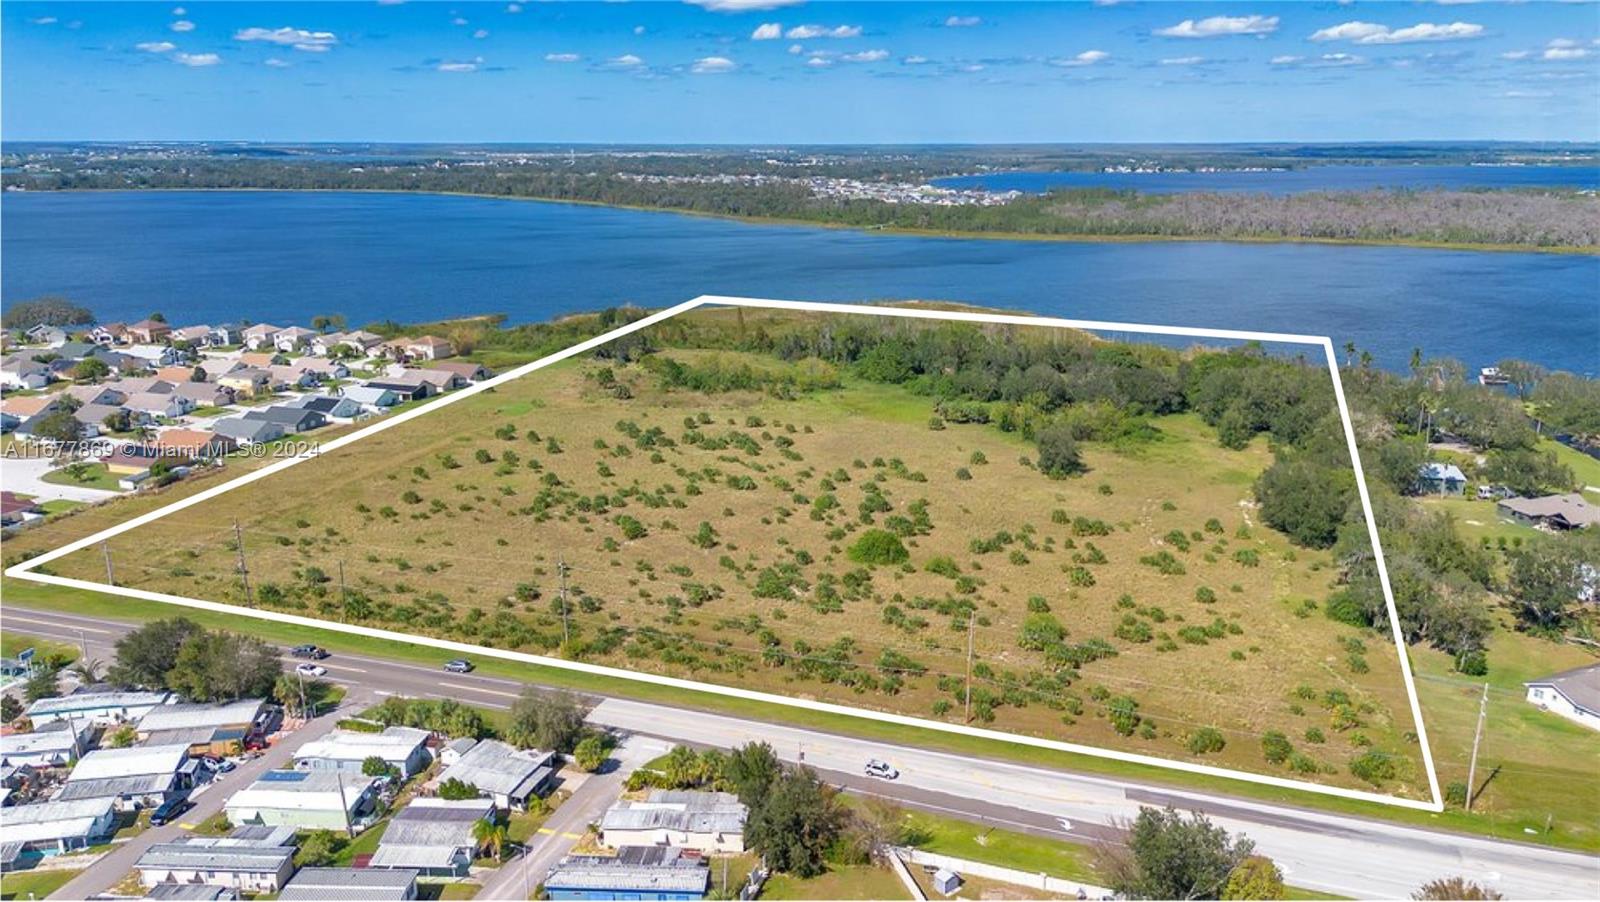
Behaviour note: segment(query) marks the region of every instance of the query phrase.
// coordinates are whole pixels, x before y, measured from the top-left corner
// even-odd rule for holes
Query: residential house
[[[26,330],[24,334],[26,339],[31,343],[57,347],[66,342],[68,338],[66,331],[58,326],[41,323]]]
[[[203,345],[208,342],[212,332],[212,327],[205,325],[190,325],[173,330],[170,335],[170,340],[174,342],[184,342],[194,345]]]
[[[278,895],[279,902],[326,902],[330,900],[393,900],[401,902],[418,898],[417,875],[416,871],[343,868],[323,868],[307,867],[300,870]]]
[[[123,349],[120,353],[136,358],[143,362],[145,366],[152,368],[174,365],[187,360],[189,356],[183,351],[170,345],[160,344],[134,344]]]
[[[193,402],[197,407],[223,407],[234,403],[234,390],[214,382],[183,382],[174,386],[174,394],[184,397]]]
[[[321,333],[310,339],[307,345],[309,352],[319,356],[326,357],[342,344],[346,333],[339,331],[328,333]]]
[[[437,779],[441,783],[454,779],[466,783],[493,799],[498,808],[524,810],[529,800],[547,789],[555,772],[553,754],[547,751],[518,749],[498,740],[482,740],[462,755],[457,762],[444,770]]]
[[[60,398],[54,395],[14,396],[0,399],[0,410],[22,421],[54,412],[60,407]]]
[[[274,347],[276,336],[283,329],[269,324],[257,324],[244,328],[241,334],[244,345],[252,351],[256,351],[263,347]]]
[[[233,439],[240,445],[250,445],[263,444],[281,438],[285,434],[282,425],[271,421],[238,416],[219,419],[211,423],[213,431],[216,435]]]
[[[284,354],[273,350],[260,352],[244,352],[237,355],[233,360],[236,368],[240,366],[246,366],[264,369],[274,365],[283,365],[290,362],[290,358]]]
[[[315,411],[332,420],[353,420],[366,412],[360,403],[346,397],[326,395],[305,395],[290,402],[286,405]]]
[[[137,392],[128,396],[123,406],[132,411],[138,411],[157,417],[175,418],[185,415],[194,409],[196,405],[193,401],[175,392],[160,393],[154,392]]]
[[[135,343],[154,344],[165,342],[171,334],[172,330],[168,324],[152,319],[144,319],[127,327],[127,334],[130,341]]]
[[[73,801],[83,799],[111,798],[118,810],[130,810],[148,806],[157,806],[193,786],[194,767],[190,762],[188,746],[179,744],[91,750],[77,762],[55,799],[59,801]]]
[[[90,355],[102,361],[115,373],[119,375],[129,375],[146,369],[145,361],[119,351],[112,351],[102,350]]]
[[[88,342],[72,340],[62,343],[54,349],[54,353],[61,358],[75,362],[94,355],[101,350],[98,345]]]
[[[111,387],[122,393],[125,397],[140,393],[148,393],[165,394],[174,392],[176,387],[173,382],[152,377],[133,377],[123,378],[111,383]]]
[[[111,474],[126,477],[137,483],[147,477],[152,467],[162,459],[160,452],[150,445],[127,443],[118,446],[100,459]],[[180,465],[188,462],[168,459],[167,463]]]
[[[90,340],[97,344],[107,347],[120,344],[124,344],[130,341],[128,327],[119,321],[95,326],[89,333]]]
[[[38,769],[63,766],[76,759],[87,750],[87,742],[93,730],[92,722],[62,720],[35,728],[32,732],[0,734],[0,766],[29,766]]]
[[[22,355],[13,355],[0,365],[0,388],[15,390],[42,389],[55,379],[55,375],[48,364],[40,363]]]
[[[120,424],[122,417],[127,416],[129,420],[129,427],[146,424],[151,420],[146,413],[129,411],[118,405],[88,404],[80,407],[73,411],[72,416],[83,426],[83,435],[89,439],[107,432],[119,431],[107,424],[107,419],[111,417],[114,424]]]
[[[23,849],[62,852],[85,848],[108,840],[115,829],[116,813],[111,799],[88,799],[72,802],[54,801],[14,806],[4,809],[4,839],[6,844],[19,843]]]
[[[209,347],[236,345],[242,343],[244,327],[238,323],[224,323],[212,327],[209,335],[202,343]]]
[[[285,352],[293,352],[303,350],[319,333],[313,330],[296,326],[281,329],[274,337],[273,344],[279,350]]]
[[[207,884],[189,884],[167,883],[148,888],[141,899],[156,902],[237,902],[240,898],[239,892],[231,888]]]
[[[379,733],[344,730],[335,730],[324,737],[307,743],[295,753],[296,768],[311,770],[337,768],[359,776],[367,759],[376,757],[393,767],[402,778],[409,778],[426,767],[432,759],[426,745],[430,734],[427,730],[392,725]]]
[[[28,706],[26,714],[36,728],[58,721],[87,722],[97,725],[105,726],[136,721],[158,707],[173,702],[172,694],[165,691],[126,691],[86,692],[80,691],[64,696],[39,699]]]
[[[187,835],[173,841],[153,845],[142,854],[134,866],[144,887],[203,884],[224,887],[247,893],[272,893],[280,890],[295,871],[293,831],[289,830],[268,831],[259,839],[240,838],[233,834],[223,837]],[[254,828],[244,828],[247,836],[262,832]]]
[[[1420,467],[1418,475],[1418,485],[1420,490],[1431,494],[1446,495],[1459,495],[1464,492],[1467,480],[1465,474],[1453,463],[1428,462]]]
[[[217,377],[216,384],[234,392],[236,397],[255,398],[271,393],[272,377],[266,370],[248,366],[232,370]]]
[[[452,343],[445,339],[434,336],[429,335],[414,339],[402,339],[402,346],[407,360],[437,360],[453,356],[455,352]]]
[[[437,389],[430,382],[420,381],[409,383],[387,377],[383,379],[373,380],[366,383],[366,387],[391,391],[402,401],[411,401],[431,397],[437,394]]]
[[[340,344],[364,355],[370,354],[383,345],[384,341],[382,337],[374,333],[363,330],[351,330],[343,334]]]
[[[275,716],[263,699],[244,699],[225,703],[189,703],[168,705],[153,710],[138,722],[137,731],[141,742],[153,745],[182,743],[188,745],[193,756],[224,756],[238,753],[241,748],[259,744],[264,736],[272,727]]]
[[[397,376],[390,376],[390,380],[405,382],[425,381],[434,385],[440,392],[458,389],[470,384],[466,378],[454,372],[440,368],[420,368],[416,369],[407,369]]]
[[[7,528],[42,519],[45,515],[43,510],[34,500],[24,498],[10,491],[0,491],[0,527]]]
[[[1546,710],[1595,730],[1600,730],[1600,663],[1561,672],[1545,678],[1524,683],[1528,701]]]
[[[428,877],[459,877],[468,874],[477,844],[472,831],[477,822],[495,817],[495,806],[491,799],[451,801],[433,798],[417,798],[392,816],[367,867],[413,869]]]
[[[347,826],[364,823],[371,815],[375,796],[373,779],[348,775],[336,769],[313,771],[269,771],[249,786],[234,793],[224,806],[231,823],[294,827],[298,829],[325,829],[344,830]]]
[[[176,364],[157,368],[154,373],[156,378],[173,384],[174,388],[186,384],[197,381],[195,377],[197,369],[203,382],[208,375],[204,365]]]
[[[453,373],[465,380],[472,382],[482,381],[492,377],[494,373],[482,364],[467,362],[447,362],[434,363],[428,370]]]
[[[272,365],[267,368],[274,388],[285,388],[295,390],[300,390],[312,388],[319,384],[321,380],[320,375],[312,371],[288,365]]]
[[[155,445],[170,457],[203,459],[224,456],[237,450],[238,442],[231,437],[197,429],[178,428],[163,431],[156,437]]]
[[[739,853],[744,851],[744,828],[749,810],[732,793],[658,790],[650,793],[644,801],[619,801],[606,811],[601,822],[601,841],[612,847],[665,845],[707,852]]]
[[[445,768],[457,763],[464,754],[477,744],[478,740],[472,737],[459,737],[448,742],[440,749],[437,755],[439,761]]]
[[[367,385],[363,386],[346,386],[341,389],[341,396],[356,402],[369,411],[379,412],[400,402],[400,396],[392,390]]]
[[[347,378],[349,374],[349,368],[341,362],[313,357],[303,357],[290,362],[289,367],[313,373],[321,382]]]
[[[71,397],[81,405],[120,405],[125,402],[127,395],[113,385],[75,385],[67,388],[61,393],[67,397]]]
[[[247,419],[261,420],[278,424],[283,428],[286,434],[302,433],[328,425],[326,416],[315,410],[285,405],[274,405],[269,407],[247,411],[243,416]]]
[[[1497,509],[1501,515],[1516,522],[1556,530],[1580,529],[1600,524],[1600,507],[1589,503],[1579,492],[1535,498],[1514,497],[1498,501]]]
[[[712,886],[708,859],[676,848],[653,846],[620,848],[615,855],[567,855],[551,868],[542,882],[547,898],[553,900],[696,900],[705,898]]]

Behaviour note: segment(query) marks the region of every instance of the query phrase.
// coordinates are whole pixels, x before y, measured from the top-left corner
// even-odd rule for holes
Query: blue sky
[[[958,2],[824,3],[769,0],[603,3],[175,2],[163,3],[6,2],[3,6],[3,131],[7,139],[728,143],[1155,142],[1475,139],[1600,141],[1600,8],[1588,3],[1402,2],[1038,3]]]

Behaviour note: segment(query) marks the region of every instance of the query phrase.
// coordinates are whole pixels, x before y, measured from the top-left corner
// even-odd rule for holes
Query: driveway
[[[91,488],[68,485],[61,485],[45,482],[42,477],[54,467],[54,461],[47,457],[7,457],[0,469],[0,486],[6,490],[35,497],[38,501],[65,500],[92,503],[115,497],[121,493]]]
[[[153,845],[173,841],[188,834],[198,825],[223,809],[226,802],[237,789],[253,782],[268,770],[277,769],[291,763],[295,752],[303,745],[332,731],[344,711],[357,710],[371,704],[371,697],[356,699],[347,697],[338,709],[318,717],[272,746],[261,756],[224,775],[196,798],[194,806],[182,814],[181,822],[150,828],[127,842],[118,845],[77,877],[50,895],[55,899],[90,899],[119,883],[133,870],[138,859]]]
[[[670,750],[672,743],[641,736],[628,736],[612,754],[614,768],[604,773],[587,775],[573,793],[550,817],[534,836],[525,852],[495,870],[475,899],[528,899],[530,890],[543,882],[550,868],[566,855],[586,832],[589,824],[597,822],[605,810],[618,799],[627,778],[638,767]]]

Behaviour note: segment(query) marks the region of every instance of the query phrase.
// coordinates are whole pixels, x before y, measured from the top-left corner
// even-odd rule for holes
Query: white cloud
[[[1317,64],[1325,66],[1346,66],[1359,65],[1366,62],[1365,57],[1341,52],[1339,53],[1324,54],[1318,58]]]
[[[1530,52],[1525,50],[1518,50],[1516,51],[1509,51],[1499,54],[1500,58],[1506,60],[1523,60],[1530,56]]]
[[[571,63],[578,62],[581,58],[579,54],[573,53],[549,53],[544,56],[544,61],[555,63]]]
[[[644,61],[641,57],[633,54],[626,54],[607,60],[607,65],[616,68],[633,68],[643,65]]]
[[[1270,65],[1291,65],[1303,61],[1304,57],[1295,55],[1282,55],[1271,58]]]
[[[641,35],[645,34],[646,30],[645,26],[641,25],[638,25],[633,28],[633,34],[637,35]]]
[[[505,12],[509,14],[515,14],[520,13],[524,10],[522,4],[518,3],[510,3],[505,7]]]
[[[186,15],[186,9],[179,5],[171,10],[171,15],[181,17]]]
[[[1162,66],[1186,66],[1195,65],[1205,62],[1204,58],[1199,56],[1184,56],[1186,57],[1166,58],[1159,61]]]
[[[917,55],[904,57],[901,62],[906,65],[921,65],[930,62],[928,57]]]
[[[1277,31],[1279,20],[1278,16],[1248,15],[1235,17],[1215,16],[1198,20],[1186,19],[1176,25],[1156,30],[1156,34],[1167,37],[1186,38],[1203,38],[1234,35],[1263,35]]]
[[[458,16],[452,19],[452,24],[456,26],[464,26],[470,23],[469,21],[463,17]]]
[[[690,71],[696,74],[717,74],[731,71],[736,68],[736,64],[729,58],[717,56],[711,56],[698,59],[692,64]]]
[[[1064,67],[1074,67],[1094,65],[1109,58],[1110,53],[1096,49],[1092,49],[1080,53],[1070,58],[1057,58],[1049,60],[1050,65]]]
[[[217,53],[202,53],[194,54],[178,52],[171,57],[174,61],[186,66],[198,68],[218,65],[222,61]]]
[[[171,23],[169,27],[172,31],[180,33],[185,33],[193,31],[196,27],[194,23],[190,21],[181,19]]]
[[[781,23],[762,23],[752,33],[750,37],[754,41],[773,40],[778,39],[782,37],[782,28]]]
[[[946,19],[944,23],[945,27],[957,28],[964,27],[975,27],[981,24],[982,20],[977,16],[958,16],[952,15]]]
[[[1578,46],[1558,46],[1554,42],[1541,53],[1541,59],[1548,61],[1568,61],[1586,58],[1590,53],[1589,49]]]
[[[791,28],[787,31],[785,36],[792,40],[801,40],[821,38],[855,38],[861,35],[863,29],[859,26],[850,26],[842,25],[830,28],[826,26],[816,25],[803,25]]]
[[[466,73],[475,72],[484,61],[481,56],[468,61],[448,61],[440,62],[436,67],[436,71],[450,73]]]
[[[146,52],[159,54],[171,52],[172,50],[176,49],[176,45],[170,42],[162,41],[156,42],[142,42],[135,45],[136,49]]]
[[[487,29],[479,28],[473,34],[473,39],[484,39],[488,37],[490,33]]]
[[[805,0],[687,0],[687,2],[713,12],[735,13],[749,11],[762,11],[797,5]]]
[[[326,52],[338,43],[336,35],[331,32],[284,27],[273,29],[254,27],[237,30],[233,39],[244,42],[263,42],[281,46],[288,46],[303,52]]]
[[[960,71],[967,73],[975,73],[983,71],[986,69],[986,65],[977,63],[973,63],[969,64],[965,64],[958,67]]]
[[[1310,36],[1310,40],[1319,42],[1334,41],[1349,41],[1364,45],[1391,44],[1468,39],[1481,37],[1485,29],[1481,25],[1459,21],[1447,24],[1421,23],[1412,26],[1394,29],[1384,25],[1359,21],[1350,21],[1316,31]]]
[[[879,49],[875,49],[843,55],[842,59],[848,62],[878,62],[887,59],[890,55],[887,50]]]
[[[799,55],[804,51],[804,47],[800,44],[796,43],[790,45],[787,52],[792,55]]]
[[[1553,97],[1553,92],[1532,90],[1507,90],[1495,95],[1502,98],[1515,99],[1534,99]]]
[[[58,20],[56,17],[48,16],[29,19],[30,24],[44,26],[56,24]]]
[[[276,68],[287,68],[293,65],[289,62],[275,57],[266,59],[264,62],[265,66]]]

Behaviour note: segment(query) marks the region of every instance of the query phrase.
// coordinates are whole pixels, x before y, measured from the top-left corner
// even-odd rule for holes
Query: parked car
[[[161,826],[169,823],[189,807],[188,799],[178,798],[172,798],[164,802],[152,811],[149,823],[154,826]]]
[[[307,658],[315,660],[325,659],[331,655],[327,650],[313,644],[303,644],[294,647],[290,651],[291,656],[301,658]]]
[[[877,759],[870,759],[865,766],[865,774],[870,777],[874,777],[887,780],[893,780],[898,778],[899,774],[898,770],[888,763]]]
[[[327,669],[319,665],[307,662],[300,664],[296,667],[297,674],[307,677],[320,677],[326,675]]]
[[[454,659],[447,662],[444,666],[444,670],[451,673],[469,673],[476,668],[468,659]]]

